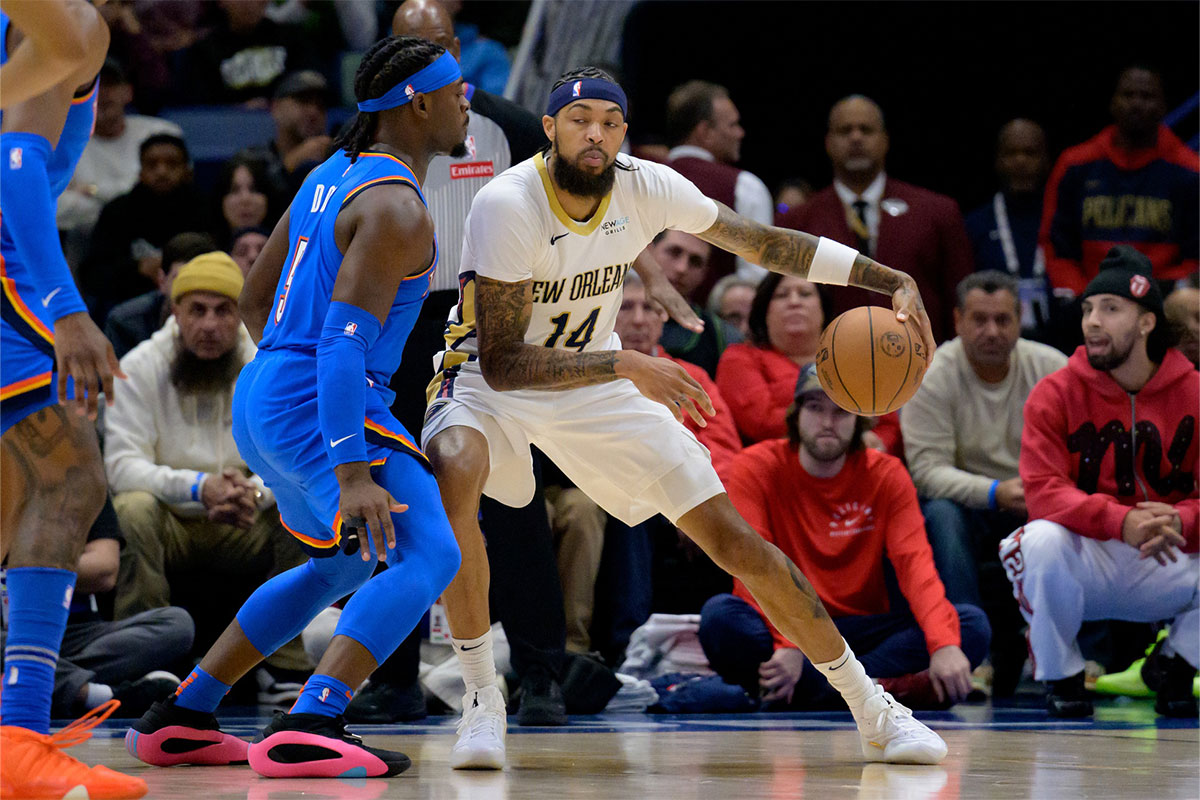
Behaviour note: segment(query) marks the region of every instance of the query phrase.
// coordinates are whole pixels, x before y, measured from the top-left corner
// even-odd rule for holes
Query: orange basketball
[[[899,323],[892,309],[874,306],[865,306],[852,309],[835,318],[824,330],[819,341],[816,363],[818,378],[826,394],[839,406],[854,413],[872,416],[886,414],[899,408],[913,396],[920,384],[928,365],[926,352],[915,322]]]

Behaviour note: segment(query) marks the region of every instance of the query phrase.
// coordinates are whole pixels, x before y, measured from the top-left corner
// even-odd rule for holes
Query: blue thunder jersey
[[[29,266],[22,260],[13,243],[6,218],[0,208],[0,312],[5,323],[3,333],[4,367],[0,382],[0,400],[9,400],[35,390],[44,393],[50,385],[53,367],[53,322],[48,308],[38,301]],[[86,94],[73,100],[60,137],[47,164],[51,196],[57,198],[67,187],[94,127],[98,80]],[[7,62],[7,36],[11,20],[0,11],[0,65]],[[30,413],[28,408],[21,410],[11,403],[6,411]],[[42,405],[50,403],[48,393]],[[5,419],[4,429],[12,421]]]

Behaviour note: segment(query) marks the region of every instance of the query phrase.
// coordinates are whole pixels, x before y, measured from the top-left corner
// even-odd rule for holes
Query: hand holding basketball
[[[915,323],[920,333],[920,337],[923,341],[927,363],[932,360],[936,347],[929,318],[915,282],[911,277],[904,275],[904,283],[892,295],[893,306],[898,321],[903,322],[911,321]]]
[[[909,400],[916,391],[928,366],[928,352],[914,313],[903,323],[897,320],[897,313],[881,307],[866,306],[850,310],[833,320],[824,330],[819,341],[816,362],[818,378],[826,394],[842,408],[853,413],[871,416],[885,414],[895,410]],[[927,326],[928,320],[921,309],[920,316]]]

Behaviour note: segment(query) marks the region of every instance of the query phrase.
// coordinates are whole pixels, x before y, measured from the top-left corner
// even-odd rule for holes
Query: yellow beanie
[[[205,291],[229,297],[236,302],[243,286],[244,280],[241,269],[233,259],[224,252],[216,251],[197,256],[181,267],[172,284],[171,291],[171,299],[174,304],[184,294],[195,291]]]

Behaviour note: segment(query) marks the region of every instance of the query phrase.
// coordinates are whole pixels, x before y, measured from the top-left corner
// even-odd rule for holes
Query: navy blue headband
[[[627,116],[627,100],[624,91],[616,84],[606,80],[595,78],[584,78],[563,84],[551,92],[545,115],[554,116],[563,108],[572,102],[583,99],[596,99],[612,101],[619,106],[623,116]]]
[[[376,112],[401,106],[410,102],[417,93],[429,93],[461,79],[461,71],[458,63],[449,51],[445,51],[442,55],[407,79],[400,82],[381,97],[357,103],[358,110],[362,112]]]

